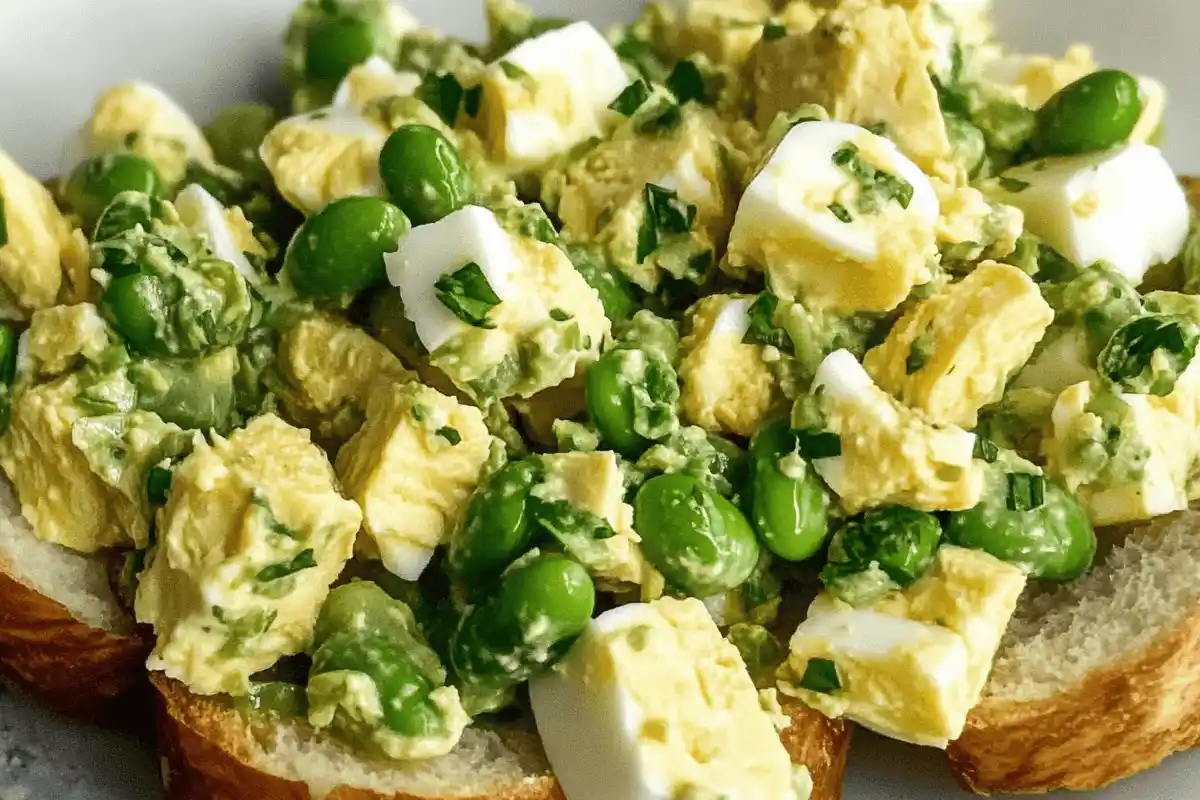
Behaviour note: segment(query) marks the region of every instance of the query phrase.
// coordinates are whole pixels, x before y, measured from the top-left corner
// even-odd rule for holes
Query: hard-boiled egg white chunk
[[[110,87],[96,99],[91,117],[68,144],[62,175],[68,175],[79,162],[92,155],[112,150],[128,149],[145,157],[155,164],[164,181],[171,185],[183,179],[188,161],[194,159],[208,163],[213,161],[212,151],[201,130],[192,117],[160,88],[146,82],[135,82]]]
[[[417,580],[431,560],[435,550],[458,523],[479,480],[480,470],[490,454],[491,438],[479,410],[415,382],[376,389],[367,405],[365,425],[337,452],[336,471],[346,493],[363,511],[363,528],[371,543],[359,543],[369,555],[377,552],[386,569],[405,580]],[[445,434],[448,428],[456,432],[449,439]]]
[[[1137,286],[1151,267],[1170,260],[1180,253],[1189,230],[1190,212],[1186,196],[1169,164],[1157,148],[1143,143],[1081,156],[1043,159],[1013,169],[988,189],[999,199],[1025,211],[1027,229],[1040,237],[1075,264],[1085,267],[1104,260]]]
[[[530,695],[539,733],[555,774],[569,800],[673,800],[684,797],[718,796],[734,800],[796,800],[806,773],[794,767],[735,647],[723,639],[700,601],[664,599],[651,604],[631,604],[596,617],[557,669],[530,682]]]
[[[798,698],[830,717],[846,716],[884,735],[917,744],[942,748],[961,734],[968,713],[980,699],[996,650],[1027,579],[1019,569],[982,552],[947,545],[940,548],[933,568],[914,585],[866,609],[855,609],[829,595],[820,595],[790,641],[788,662],[780,673],[779,691]],[[836,672],[838,687],[805,685],[804,676],[814,661],[830,662]]]
[[[794,126],[748,188],[738,208],[729,244],[728,262],[734,269],[764,269],[774,292],[783,299],[800,299],[812,306],[848,312],[893,310],[915,287],[931,280],[929,264],[936,254],[933,231],[939,215],[938,198],[930,179],[889,140],[848,123],[813,121]],[[872,205],[864,205],[865,183],[853,174],[857,165],[888,174],[908,193],[907,202],[900,195],[885,196]]]
[[[630,81],[616,52],[599,31],[588,22],[578,22],[524,41],[488,68],[484,77],[481,117],[484,134],[493,158],[517,172],[535,168],[599,133],[610,105]]]
[[[254,236],[253,227],[240,208],[227,209],[214,197],[199,184],[192,184],[179,193],[174,202],[181,220],[194,234],[201,237],[205,245],[215,257],[233,264],[244,279],[253,285],[260,285],[264,278],[251,264],[246,254],[265,257],[266,252]]]
[[[778,413],[784,400],[777,378],[764,358],[766,349],[760,344],[747,344],[743,340],[750,327],[748,311],[755,298],[736,295],[712,295],[700,301],[690,312],[691,330],[682,342],[679,375],[681,382],[681,410],[684,420],[715,434],[734,434],[750,437],[772,413]]]
[[[983,483],[983,464],[972,459],[976,436],[952,425],[938,425],[884,393],[850,352],[843,350],[829,354],[818,369],[812,386],[826,416],[827,429],[840,437],[841,455],[813,460],[814,467],[850,513],[885,505],[899,505],[925,510],[963,510],[974,507],[980,499]]]
[[[442,370],[459,388],[477,397],[530,396],[574,376],[578,366],[594,360],[610,327],[597,294],[579,274],[560,248],[508,233],[491,210],[470,205],[435,223],[417,227],[401,241],[398,251],[385,257],[390,282],[399,289],[406,316],[411,320],[432,364]],[[439,297],[438,281],[474,263],[499,301],[488,313],[485,327],[468,324],[453,313]]]
[[[1148,519],[1188,508],[1188,478],[1197,453],[1194,378],[1185,373],[1169,397],[1117,393],[1108,399],[1109,409],[1095,407],[1097,389],[1093,383],[1079,383],[1062,391],[1052,413],[1052,432],[1044,444],[1047,457],[1047,471],[1072,491],[1089,512],[1094,525],[1101,526]],[[1109,426],[1118,423],[1124,447],[1112,454]]]
[[[932,422],[975,428],[981,407],[999,400],[1009,377],[1024,365],[1054,319],[1054,311],[1043,298],[1036,284],[1017,267],[985,261],[962,280],[912,307],[892,329],[884,343],[868,352],[863,364],[880,386],[906,405],[924,412]]]

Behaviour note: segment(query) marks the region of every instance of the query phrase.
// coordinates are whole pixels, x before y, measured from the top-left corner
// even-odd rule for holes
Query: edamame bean
[[[127,274],[113,279],[102,296],[101,307],[105,317],[114,325],[134,349],[152,356],[172,356],[160,338],[160,322],[168,316],[169,307],[177,300],[179,292],[172,281],[155,276],[140,274]]]
[[[606,353],[588,369],[586,381],[586,404],[591,418],[603,440],[620,453],[628,457],[635,457],[649,447],[652,441],[666,438],[674,432],[678,425],[676,410],[679,394],[677,374],[670,363],[656,354],[631,347],[620,347]]]
[[[306,716],[308,703],[305,687],[299,685],[274,681],[254,683],[247,694],[235,699],[235,707],[244,714],[251,713],[263,714],[276,718],[286,719]]]
[[[471,500],[463,520],[451,536],[447,550],[447,566],[450,573],[466,586],[476,586],[495,577],[529,549],[535,533],[531,520],[529,501],[530,492],[542,479],[545,470],[538,459],[529,459],[507,464],[488,479],[475,493]]]
[[[799,455],[796,439],[786,422],[779,421],[768,424],[759,430],[753,438],[750,449],[752,469],[748,495],[748,505],[752,522],[761,539],[770,551],[784,560],[796,562],[809,559],[821,551],[830,533],[829,512],[829,497],[820,478]]]
[[[370,581],[354,581],[332,590],[322,607],[315,624],[313,636],[315,648],[344,631],[353,629],[362,631],[365,635],[397,638],[411,634],[416,628],[415,617],[407,605],[391,597],[376,584]]]
[[[1092,563],[1097,547],[1096,538],[1085,508],[1069,493],[1050,481],[1043,482],[1042,504],[1030,510],[1011,510],[1008,501],[1007,475],[1001,470],[995,470],[989,478],[989,485],[981,502],[971,510],[950,514],[946,529],[946,540],[956,545],[982,550],[1002,560],[1028,569],[1031,577],[1050,581],[1068,581],[1083,575]]]
[[[91,231],[105,210],[118,195],[126,191],[136,191],[152,196],[161,196],[163,192],[163,182],[155,165],[146,158],[131,152],[109,152],[93,156],[80,163],[72,172],[64,188],[64,198],[70,207],[83,218],[84,230]]]
[[[641,487],[635,499],[635,529],[642,538],[643,554],[672,586],[694,597],[710,597],[730,590],[746,581],[758,563],[760,550],[752,528],[747,520],[735,506],[695,478],[680,474],[653,477]]]
[[[1119,70],[1100,70],[1082,78],[1059,91],[1037,112],[1037,127],[1031,144],[1039,155],[1072,155],[1102,150],[1128,140],[1136,127],[1143,110],[1139,84],[1135,77]]]
[[[369,197],[347,197],[335,201],[307,220],[293,237],[285,258],[285,268],[295,288],[303,295],[326,295],[355,294],[385,282],[387,274],[382,256],[396,250],[402,237],[410,230],[409,220],[399,208],[381,199]]]
[[[449,139],[433,127],[415,124],[402,126],[390,135],[380,153],[380,173],[392,200],[416,225],[433,223],[469,204],[474,196],[474,181],[459,151]]]
[[[204,129],[204,134],[212,149],[217,162],[237,171],[258,179],[270,178],[268,173],[258,153],[260,146],[278,119],[274,110],[266,104],[254,102],[242,102],[223,108]]]
[[[609,263],[603,251],[599,247],[591,246],[570,245],[565,249],[576,269],[599,296],[607,317],[615,323],[631,319],[640,308],[640,304],[629,280]]]
[[[851,605],[858,607],[870,604],[892,591],[912,585],[931,565],[942,537],[940,522],[931,514],[902,507],[889,507],[871,511],[847,524],[835,534],[828,550],[828,561],[820,576],[829,591]]]
[[[234,424],[235,394],[234,378],[238,370],[238,361],[234,353],[226,351],[210,358],[184,361],[149,360],[137,362],[129,370],[130,379],[137,389],[137,404],[140,409],[153,412],[166,422],[173,423],[187,430],[216,431],[222,434],[228,433]]]
[[[12,384],[16,373],[18,338],[16,333],[10,325],[0,322],[0,384],[7,386]]]
[[[588,624],[595,607],[595,587],[585,568],[561,555],[540,555],[506,573],[492,594],[465,614],[451,644],[451,660],[454,671],[463,685],[463,697],[469,713],[494,710],[506,704],[511,688],[551,667],[560,660]]]
[[[305,76],[311,80],[337,82],[346,76],[353,67],[366,61],[376,52],[379,35],[378,27],[373,21],[353,16],[340,16],[324,20],[314,26],[307,32],[305,58]]]

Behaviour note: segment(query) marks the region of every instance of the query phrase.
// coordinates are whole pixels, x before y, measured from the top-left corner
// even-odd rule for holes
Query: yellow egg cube
[[[1037,285],[1019,268],[993,262],[984,262],[961,281],[912,307],[894,326],[884,343],[867,353],[864,364],[878,385],[909,407],[921,410],[935,423],[974,428],[980,408],[998,400],[1010,376],[1026,363],[1055,316],[1053,310],[1042,297]]]

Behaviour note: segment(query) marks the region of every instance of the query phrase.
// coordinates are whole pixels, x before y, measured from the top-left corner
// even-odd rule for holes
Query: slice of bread
[[[1103,562],[1078,583],[1030,594],[1024,599],[1000,649],[982,703],[972,712],[963,736],[949,748],[949,756],[963,785],[979,793],[1095,789],[1152,767],[1173,753],[1200,744],[1200,512],[1190,511],[1164,518],[1138,529],[1112,548]]]
[[[100,723],[120,725],[128,720],[146,686],[144,663],[150,647],[136,635],[133,621],[118,602],[110,587],[107,566],[102,558],[84,556],[38,539],[22,515],[11,484],[0,476],[0,676],[62,713]]]
[[[253,721],[235,710],[224,699],[194,696],[181,684],[156,673],[150,678],[159,695],[158,737],[164,781],[173,800],[268,800],[410,800],[432,798],[463,800],[562,800],[563,794],[551,773],[535,731],[529,724],[498,729],[469,727],[458,747],[448,756],[411,764],[366,760],[300,722]],[[795,762],[807,765],[814,778],[813,800],[839,799],[849,740],[848,727],[799,705],[784,706],[793,724],[780,735]]]

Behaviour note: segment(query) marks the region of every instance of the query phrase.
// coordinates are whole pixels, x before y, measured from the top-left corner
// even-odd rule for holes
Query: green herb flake
[[[1021,512],[1030,511],[1040,507],[1044,504],[1045,486],[1045,480],[1043,476],[1021,473],[1008,474],[1008,485],[1007,506],[1009,510]]]
[[[305,549],[295,556],[292,560],[268,566],[259,571],[256,577],[259,582],[273,582],[307,569],[315,568],[317,564],[313,549]]]
[[[842,688],[835,663],[826,659],[814,658],[808,662],[799,684],[801,688],[823,694],[830,694],[838,691]]]
[[[557,322],[566,322],[573,319],[573,315],[565,310],[558,308],[554,308],[550,310],[549,315],[551,319]]]
[[[1029,182],[1009,177],[1002,177],[997,180],[1000,187],[1007,192],[1012,193],[1019,193],[1028,189],[1031,185]]]
[[[504,60],[499,63],[500,68],[506,77],[511,80],[524,82],[530,80],[532,76],[520,67],[507,60]]]
[[[768,22],[764,27],[762,37],[766,41],[774,41],[785,37],[788,33],[787,28],[783,25],[776,22]]]
[[[840,437],[833,432],[813,429],[793,431],[796,440],[798,449],[801,455],[807,460],[816,460],[841,456],[842,448]]]
[[[449,426],[445,426],[436,430],[436,435],[442,438],[452,446],[456,446],[460,443],[462,439],[461,435],[457,429]]]
[[[768,290],[757,297],[747,310],[750,325],[743,339],[743,344],[771,346],[783,350],[790,350],[792,342],[786,331],[774,325],[774,318],[778,305],[778,298]]]
[[[656,135],[669,132],[678,127],[684,121],[681,107],[674,103],[670,103],[663,109],[638,124],[637,129],[638,133],[646,135]]]
[[[853,216],[849,210],[843,205],[838,203],[833,203],[828,206],[828,210],[838,219],[842,222],[848,224],[853,222]]]
[[[4,247],[8,242],[8,234],[5,210],[4,198],[0,195],[0,247]]]
[[[914,195],[914,188],[911,183],[900,177],[871,166],[862,156],[858,147],[851,143],[846,143],[833,154],[832,161],[857,183],[859,190],[855,211],[861,214],[875,214],[887,203],[894,201],[903,209],[908,209]]]
[[[644,79],[638,79],[625,88],[608,108],[626,117],[631,117],[644,105],[651,95],[651,88]]]
[[[637,252],[638,263],[642,263],[671,237],[689,233],[695,219],[696,207],[680,200],[676,192],[647,182],[643,192],[645,210],[642,223],[639,229]]]
[[[441,119],[449,126],[453,126],[457,119],[459,109],[463,102],[464,90],[461,84],[453,74],[429,74],[423,80],[418,92],[419,98],[427,105],[436,112]]]
[[[419,423],[424,423],[429,418],[431,411],[429,407],[422,404],[414,404],[411,409],[411,413],[415,421]]]
[[[982,436],[977,436],[976,439],[973,452],[973,457],[990,464],[994,463],[998,460],[999,454],[999,448],[994,442]]]
[[[1121,390],[1132,393],[1166,396],[1172,393],[1179,378],[1194,360],[1200,340],[1200,326],[1185,317],[1165,314],[1155,314],[1138,318],[1118,329],[1099,356],[1098,367],[1101,374]]]
[[[476,262],[471,262],[455,272],[444,275],[435,283],[436,296],[441,303],[461,320],[469,325],[483,329],[491,329],[496,326],[487,320],[488,313],[500,303],[500,299],[494,292],[480,266]]]
[[[465,90],[463,96],[463,110],[470,118],[476,118],[481,110],[483,93],[482,85],[478,85]]]
[[[704,75],[694,61],[685,59],[677,63],[674,67],[666,82],[667,87],[678,100],[681,105],[693,101],[703,104],[708,102],[707,92]]]
[[[156,465],[149,470],[147,477],[146,490],[149,503],[153,506],[160,507],[166,504],[173,479],[173,473],[170,469]]]
[[[916,338],[912,343],[905,362],[907,375],[911,375],[922,370],[926,365],[932,353],[935,338],[932,330],[927,330]]]

